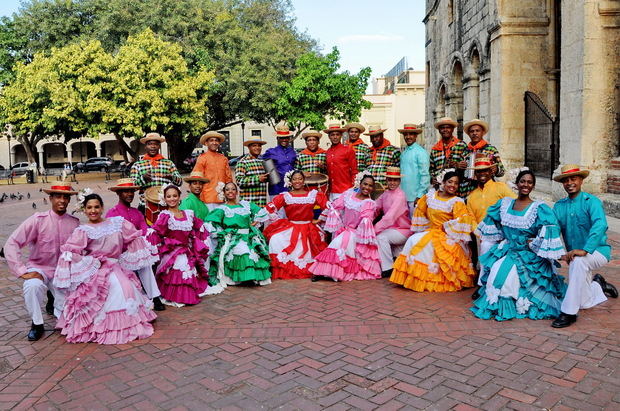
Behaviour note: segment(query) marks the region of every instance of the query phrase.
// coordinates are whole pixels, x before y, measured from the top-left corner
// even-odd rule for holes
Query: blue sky
[[[425,0],[292,0],[298,27],[318,40],[324,52],[329,52],[334,45],[340,49],[342,68],[355,73],[364,66],[370,66],[373,70],[372,77],[377,77],[386,73],[403,57],[407,57],[409,66],[417,70],[424,70],[424,26],[422,22],[425,6]],[[21,0],[0,0],[0,15],[10,15],[18,10]]]

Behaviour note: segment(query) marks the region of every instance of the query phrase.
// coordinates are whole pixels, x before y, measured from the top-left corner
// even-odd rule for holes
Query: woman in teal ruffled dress
[[[238,189],[234,182],[218,186],[218,195],[226,201],[211,211],[204,221],[212,235],[216,235],[217,243],[215,251],[211,258],[211,265],[209,271],[209,287],[206,292],[218,293],[228,285],[234,285],[248,281],[252,281],[259,285],[271,284],[270,262],[267,244],[264,236],[255,226],[258,221],[265,221],[269,218],[267,212],[255,204],[244,200],[238,201]]]
[[[562,276],[557,275],[554,264],[565,252],[558,223],[550,207],[539,201],[532,201],[529,196],[535,185],[535,177],[531,171],[525,170],[518,174],[516,182],[519,193],[518,199],[506,198],[502,199],[488,209],[486,218],[479,224],[477,232],[483,241],[493,242],[492,248],[479,258],[482,266],[480,297],[474,301],[474,307],[470,308],[478,318],[485,319],[507,320],[515,318],[550,319],[556,318],[560,313],[560,306],[566,290],[566,285]]]

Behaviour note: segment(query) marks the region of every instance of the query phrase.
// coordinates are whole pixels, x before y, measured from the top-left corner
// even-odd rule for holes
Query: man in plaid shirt
[[[182,178],[175,165],[172,161],[163,157],[160,153],[161,143],[166,140],[157,133],[149,133],[139,141],[145,145],[146,154],[139,160],[134,163],[130,172],[130,177],[134,180],[135,184],[141,187],[141,193],[147,188],[155,186],[160,186],[171,183],[181,187],[182,183]],[[140,201],[139,208],[144,209],[144,201],[143,196],[140,196]]]
[[[471,141],[468,145],[462,142],[453,148],[451,154],[451,159],[457,169],[464,174],[459,187],[458,196],[465,198],[477,187],[477,183],[473,176],[473,164],[470,164],[477,154],[481,154],[490,159],[495,164],[491,170],[493,176],[500,177],[504,175],[505,170],[496,147],[488,143],[483,137],[488,131],[488,123],[479,119],[475,119],[466,123],[463,128],[465,133],[470,137]]]
[[[376,127],[370,129],[370,131],[364,134],[370,136],[372,145],[371,149],[371,161],[370,165],[367,169],[375,179],[375,181],[385,185],[385,174],[388,167],[400,167],[400,150],[391,144],[390,141],[384,138],[384,132],[387,130]]]
[[[455,164],[451,163],[452,153],[453,149],[460,152],[466,148],[466,144],[453,135],[455,129],[458,125],[458,123],[449,117],[444,117],[435,123],[435,128],[439,131],[441,138],[432,148],[430,152],[430,168],[431,184],[435,184],[437,176],[445,169],[450,168],[454,168]]]
[[[319,147],[319,142],[322,135],[319,131],[310,130],[301,134],[306,143],[306,148],[300,151],[297,156],[294,168],[302,171],[307,175],[315,173],[319,173],[326,174],[326,150]]]
[[[267,203],[267,197],[268,175],[265,170],[262,159],[259,158],[263,146],[267,142],[257,139],[244,141],[244,145],[248,147],[249,154],[245,155],[237,164],[235,168],[235,178],[240,190],[240,199],[252,202],[263,208]]]
[[[347,145],[354,150],[357,162],[359,172],[366,170],[371,165],[371,149],[364,143],[360,137],[361,133],[365,132],[365,127],[359,123],[352,122],[354,123],[349,123],[344,127],[348,135],[348,141]]]

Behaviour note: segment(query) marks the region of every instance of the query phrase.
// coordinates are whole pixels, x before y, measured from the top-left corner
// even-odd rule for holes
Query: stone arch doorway
[[[13,164],[21,162],[26,162],[28,161],[28,157],[26,152],[25,149],[22,144],[17,144],[19,145],[12,146],[11,148],[13,159]]]
[[[533,92],[526,91],[524,96],[525,108],[525,165],[529,168],[538,176],[547,178],[551,178],[554,170],[559,164],[559,120],[552,116],[540,98]]]
[[[475,118],[480,118],[480,91],[479,82],[480,60],[480,56],[477,48],[475,47],[471,50],[469,62],[468,70],[465,76],[463,89],[464,95],[464,106],[463,111],[465,120],[468,121]]]
[[[67,153],[65,144],[58,142],[49,142],[51,143],[46,143],[41,147],[43,158],[43,167],[47,169],[48,168],[63,168],[68,161]]]
[[[463,68],[461,63],[459,60],[455,60],[452,71],[452,92],[449,97],[450,114],[459,124],[457,131],[457,135],[459,139],[463,140],[463,132],[462,128],[463,120]]]
[[[435,117],[435,121],[438,121],[442,117],[446,117],[446,89],[445,84],[441,83],[441,84],[438,90],[437,97],[437,103],[434,111]]]
[[[97,156],[96,146],[94,142],[86,141],[76,141],[71,144],[72,154],[72,163],[85,162],[89,158]]]

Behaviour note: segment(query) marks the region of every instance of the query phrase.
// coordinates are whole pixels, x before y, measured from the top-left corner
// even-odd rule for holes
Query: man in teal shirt
[[[551,324],[555,328],[565,328],[576,321],[579,309],[587,309],[607,300],[606,295],[615,298],[619,297],[615,287],[609,283],[599,274],[592,275],[592,271],[599,268],[608,263],[611,257],[611,248],[607,241],[607,231],[608,227],[602,203],[596,196],[581,191],[582,182],[589,174],[589,170],[581,170],[578,165],[567,165],[562,167],[561,173],[553,179],[562,184],[569,197],[559,200],[554,207],[554,212],[559,222],[566,247],[567,254],[561,258],[569,264],[569,282],[567,291],[561,306],[561,315]]]
[[[192,171],[189,177],[183,179],[188,183],[190,191],[187,197],[183,199],[179,207],[180,210],[193,210],[195,216],[200,220],[204,221],[209,213],[209,210],[206,204],[199,198],[202,191],[204,184],[209,182],[210,180],[204,177],[203,173],[199,171]]]
[[[422,197],[427,191],[430,185],[430,161],[429,154],[416,142],[418,134],[423,131],[414,124],[405,124],[402,129],[397,129],[402,134],[407,146],[401,154],[400,163],[400,167],[402,174],[401,188],[405,193],[410,213],[412,213],[418,199]]]

